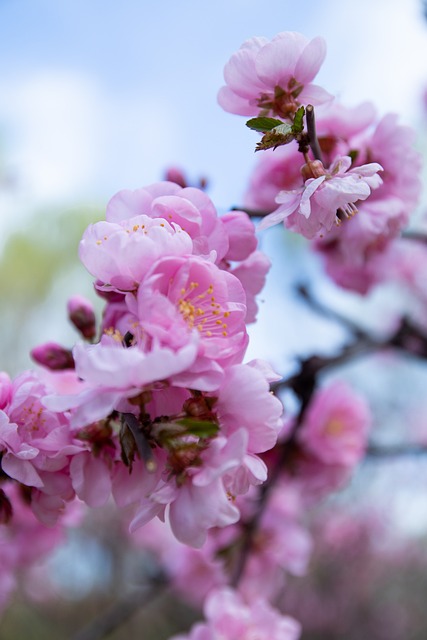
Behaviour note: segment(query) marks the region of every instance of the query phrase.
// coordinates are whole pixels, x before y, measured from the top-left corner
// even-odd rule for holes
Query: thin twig
[[[427,445],[413,444],[394,445],[382,446],[372,444],[368,446],[365,456],[375,458],[386,458],[406,456],[419,456],[427,454]]]
[[[234,206],[229,210],[234,211],[240,211],[244,212],[250,217],[261,218],[267,216],[272,211],[267,211],[257,210],[249,208],[237,206]]]
[[[166,580],[158,578],[153,588],[149,589],[138,589],[116,603],[109,609],[101,614],[100,616],[74,635],[72,640],[101,640],[105,638],[116,629],[126,622],[141,608],[147,605],[165,592]]]
[[[425,243],[427,243],[427,233],[423,232],[412,231],[408,230],[403,232],[401,237],[404,239],[407,239],[419,241]]]
[[[316,160],[322,161],[322,154],[321,150],[317,136],[315,122],[315,118],[314,107],[311,105],[307,105],[305,113],[306,117],[306,122],[309,141],[309,145]]]

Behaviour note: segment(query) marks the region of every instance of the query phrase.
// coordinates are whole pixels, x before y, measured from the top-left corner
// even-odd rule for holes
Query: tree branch
[[[165,592],[167,583],[164,577],[158,578],[151,582],[153,588],[139,588],[126,596],[116,603],[109,609],[103,612],[100,616],[74,635],[72,640],[102,640],[132,617],[140,608],[147,605]]]

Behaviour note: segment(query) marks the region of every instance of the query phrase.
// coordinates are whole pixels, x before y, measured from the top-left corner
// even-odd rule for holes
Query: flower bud
[[[54,370],[74,369],[74,359],[71,351],[56,343],[52,342],[48,342],[34,348],[30,354],[34,361],[43,366],[49,369]]]
[[[1,488],[0,490],[0,524],[8,524],[11,519],[13,514],[13,510],[12,505],[9,499],[5,493]]]
[[[11,399],[12,391],[12,384],[10,378],[8,374],[4,372],[0,372],[0,409],[4,409]]]
[[[85,339],[91,339],[95,337],[96,333],[96,320],[93,307],[90,301],[83,297],[78,295],[75,295],[69,299],[67,307],[70,320]]]
[[[186,178],[183,172],[179,168],[175,167],[169,167],[166,171],[165,176],[165,180],[168,181],[173,182],[184,188],[188,186]]]

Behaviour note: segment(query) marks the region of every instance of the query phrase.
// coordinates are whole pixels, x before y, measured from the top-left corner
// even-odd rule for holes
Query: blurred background
[[[55,340],[71,346],[77,337],[66,323],[65,301],[76,292],[93,299],[91,278],[77,262],[77,245],[87,223],[102,218],[109,198],[122,188],[134,189],[162,179],[168,166],[181,167],[192,184],[205,177],[211,198],[221,212],[240,204],[254,161],[255,134],[245,127],[243,118],[224,113],[215,102],[224,64],[245,39],[255,35],[273,36],[281,30],[300,31],[310,38],[320,34],[327,40],[328,54],[317,81],[350,107],[371,99],[381,113],[398,112],[402,122],[418,129],[418,150],[426,152],[426,119],[423,98],[427,84],[427,25],[422,0],[360,0],[356,3],[337,0],[218,0],[214,3],[130,0],[120,2],[95,0],[0,0],[0,368],[14,374],[30,365],[28,350],[44,341]],[[314,554],[311,578],[298,578],[287,609],[304,622],[306,640],[373,638],[426,640],[427,616],[419,597],[426,590],[427,466],[423,460],[368,461],[345,495],[335,499],[343,508],[356,501],[360,511],[348,515],[355,538],[328,533],[323,524],[334,504],[313,515],[313,527],[323,527],[325,541]],[[344,328],[314,315],[291,298],[295,280],[314,280],[325,300],[378,327],[393,301],[374,294],[363,301],[353,294],[337,294],[333,286],[320,275],[316,259],[303,253],[303,245],[278,228],[264,233],[260,244],[274,261],[247,357],[265,357],[284,375],[292,368],[294,355],[331,351],[347,337]],[[73,535],[49,563],[55,593],[54,604],[38,603],[20,593],[0,622],[1,639],[69,638],[69,631],[85,624],[97,611],[114,602],[128,578],[133,555],[110,525],[98,536],[105,514],[96,514],[81,533]],[[424,367],[405,362],[378,373],[373,362],[368,375],[362,365],[349,366],[343,375],[371,396],[380,435],[400,411],[411,438],[418,434],[427,439],[423,416]],[[124,625],[112,638],[167,638],[182,621],[173,600],[165,599],[148,615],[142,612]],[[392,634],[382,636],[383,621],[398,604],[402,612]],[[368,527],[373,510],[390,541],[379,553],[377,526]],[[407,438],[401,423],[395,427],[391,438]],[[343,601],[337,594],[355,592]]]

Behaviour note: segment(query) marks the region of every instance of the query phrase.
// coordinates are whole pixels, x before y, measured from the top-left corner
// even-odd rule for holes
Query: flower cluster
[[[21,373],[14,380],[0,372],[0,554],[4,570],[0,578],[0,607],[15,585],[14,573],[61,539],[65,513],[72,504],[100,507],[112,498],[125,515],[133,544],[152,551],[170,581],[192,604],[204,605],[206,620],[175,640],[299,639],[300,623],[272,608],[268,602],[279,602],[288,576],[305,573],[313,544],[304,519],[309,506],[344,483],[365,453],[372,420],[366,401],[342,381],[319,387],[321,369],[341,361],[314,356],[300,361],[301,372],[277,386],[294,394],[296,410],[283,418],[281,400],[270,388],[281,379],[263,360],[244,361],[249,339],[247,325],[257,320],[257,300],[271,263],[257,248],[255,228],[246,212],[233,210],[220,216],[204,190],[188,186],[182,173],[173,168],[167,180],[134,191],[122,190],[108,202],[105,219],[86,228],[79,246],[79,258],[94,279],[94,288],[105,304],[99,329],[91,302],[77,295],[68,302],[68,317],[82,338],[72,349],[50,341],[35,348],[31,356],[42,368]],[[425,282],[415,268],[426,259],[421,247],[415,254],[404,243],[394,244],[419,198],[419,156],[413,149],[413,133],[390,114],[379,120],[368,102],[353,110],[341,105],[313,81],[327,53],[323,39],[284,31],[271,40],[256,37],[244,43],[226,65],[219,103],[229,112],[254,117],[246,124],[265,135],[256,149],[266,149],[247,190],[245,206],[267,213],[258,228],[262,230],[279,222],[313,242],[309,245],[324,256],[327,272],[340,285],[364,293],[388,271],[427,301]],[[419,355],[427,341],[406,323],[389,344]],[[360,338],[371,348],[375,340],[354,329],[355,346]],[[358,350],[344,349],[342,362]],[[24,526],[34,542],[28,546]],[[261,599],[258,580],[264,581]]]
[[[341,286],[366,294],[372,285],[386,278],[381,257],[406,225],[420,195],[420,154],[413,149],[414,133],[409,127],[399,124],[396,114],[389,114],[378,120],[373,105],[365,103],[351,109],[336,101],[328,104],[325,93],[311,84],[325,57],[325,48],[322,39],[316,38],[310,42],[298,34],[284,32],[278,35],[271,42],[258,38],[247,41],[231,58],[224,70],[227,86],[221,89],[218,99],[224,109],[241,115],[274,116],[285,123],[292,122],[299,107],[316,106],[316,126],[306,118],[307,133],[289,133],[280,140],[280,120],[271,120],[269,135],[274,132],[273,142],[268,145],[252,177],[244,202],[248,208],[271,213],[261,223],[260,230],[283,221],[286,227],[314,241],[314,247],[324,258],[328,274]],[[282,145],[272,151],[268,147]],[[247,124],[256,129],[258,124]],[[310,146],[315,157],[310,157]]]
[[[241,516],[234,498],[267,478],[266,466],[257,455],[274,446],[280,426],[281,403],[269,393],[268,373],[257,362],[242,364],[248,341],[246,326],[248,300],[253,318],[256,312],[255,297],[263,283],[269,262],[256,248],[255,228],[244,212],[232,212],[219,219],[211,200],[200,190],[165,182],[132,192],[122,191],[109,202],[105,220],[87,228],[78,249],[83,263],[96,279],[96,289],[106,301],[100,339],[94,343],[93,314],[81,298],[69,303],[69,316],[87,342],[79,342],[67,358],[59,357],[67,351],[49,343],[32,351],[35,359],[51,370],[50,376],[24,373],[13,382],[3,376],[0,441],[3,473],[29,489],[31,506],[43,522],[53,523],[64,508],[76,495],[90,506],[102,505],[112,493],[119,506],[133,506],[132,531],[156,516],[169,518],[175,537],[189,545],[202,546],[209,528],[233,524]]]
[[[189,635],[175,636],[174,640],[215,640],[219,638],[226,640],[234,640],[238,638],[245,640],[256,638],[260,640],[297,640],[300,636],[300,626],[296,621],[288,616],[281,615],[269,605],[267,601],[260,598],[249,607],[245,603],[239,594],[230,589],[223,589],[212,592],[205,604],[205,612],[207,619],[207,623],[199,623],[194,626]]]

